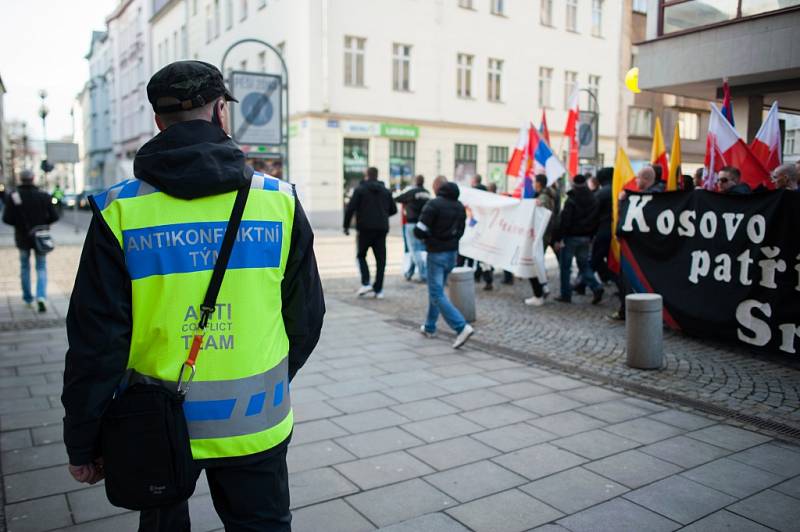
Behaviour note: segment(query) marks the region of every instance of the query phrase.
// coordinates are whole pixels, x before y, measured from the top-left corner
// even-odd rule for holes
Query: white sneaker
[[[525,305],[532,306],[542,306],[544,303],[544,299],[539,297],[533,296],[532,297],[526,298],[524,301]]]
[[[374,297],[381,300],[385,298],[383,291],[382,291],[374,294]]]
[[[453,345],[453,349],[457,349],[464,345],[474,332],[472,325],[467,324],[457,336],[455,341]]]
[[[430,332],[426,330],[425,325],[421,325],[420,330],[421,334],[427,338],[433,338],[437,337],[435,332]]]
[[[373,291],[373,290],[372,286],[368,285],[363,285],[358,289],[357,294],[358,298],[366,295]]]

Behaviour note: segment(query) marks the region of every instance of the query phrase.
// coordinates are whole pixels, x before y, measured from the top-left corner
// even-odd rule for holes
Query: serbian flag
[[[546,119],[546,113],[545,109],[542,109],[542,117],[540,126],[539,131],[542,137],[548,145],[551,145],[551,141],[548,127]]]
[[[651,152],[650,162],[655,167],[657,166],[661,168],[660,180],[667,180],[669,173],[669,167],[662,129],[659,117],[656,117]]]
[[[750,147],[753,153],[762,163],[766,169],[770,172],[780,165],[782,157],[781,148],[781,139],[778,115],[778,103],[774,102],[770,110],[766,119],[762,124],[756,136],[750,144]]]
[[[579,109],[579,86],[576,82],[573,92],[570,97],[568,107],[568,112],[564,135],[568,138],[570,143],[569,148],[568,170],[570,178],[576,175],[578,171],[578,131]]]
[[[620,273],[620,245],[616,236],[616,232],[619,219],[619,196],[625,185],[631,181],[635,182],[635,174],[631,166],[629,159],[623,149],[619,146],[615,162],[612,183],[612,227],[611,225],[612,236],[608,260],[608,266],[610,270],[618,274]]]
[[[682,187],[682,183],[678,183],[681,178],[681,149],[679,129],[679,125],[677,122],[675,125],[670,157],[670,169],[666,183],[666,191],[674,191]]]
[[[565,169],[561,161],[555,155],[546,140],[540,136],[535,128],[531,127],[529,131],[529,150],[533,164],[533,175],[540,174],[545,174],[547,177],[547,186],[552,185],[559,177],[565,173]]]
[[[728,82],[726,77],[723,81],[723,105],[721,110],[722,114],[730,124],[731,126],[735,127],[734,117],[731,96]]]
[[[704,188],[711,190],[717,190],[717,174],[724,166],[732,166],[738,168],[741,173],[741,180],[753,189],[763,185],[770,189],[774,188],[769,178],[770,173],[724,116],[714,103],[710,103],[711,113],[707,138],[705,160],[705,175]]]

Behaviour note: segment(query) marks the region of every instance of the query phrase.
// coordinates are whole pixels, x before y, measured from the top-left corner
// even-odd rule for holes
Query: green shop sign
[[[408,139],[416,139],[419,134],[419,129],[417,126],[409,125],[402,125],[382,123],[380,126],[380,132],[381,136],[386,137]]]

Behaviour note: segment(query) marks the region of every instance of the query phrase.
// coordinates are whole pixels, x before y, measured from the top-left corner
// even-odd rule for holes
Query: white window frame
[[[234,10],[233,5],[233,0],[225,0],[225,27],[226,31],[232,29],[233,25],[234,16],[233,11]]]
[[[604,0],[592,0],[592,19],[591,32],[592,36],[599,37],[603,37],[603,16]]]
[[[554,27],[553,12],[553,0],[540,0],[540,24],[549,27]]]
[[[551,92],[553,71],[553,67],[545,67],[543,66],[539,68],[538,90],[538,103],[540,108],[545,109],[552,109],[551,102]]]
[[[578,12],[578,0],[566,0],[566,11],[565,30],[573,32],[577,32]]]
[[[348,35],[344,37],[344,82],[345,86],[356,87],[364,87],[365,53],[366,38]]]
[[[589,74],[587,80],[587,88],[594,96],[594,98],[587,95],[588,100],[586,110],[593,112],[599,112],[598,105],[599,107],[599,89],[602,78],[598,75]]]
[[[564,76],[564,109],[569,111],[570,101],[571,97],[573,93],[578,82],[578,72],[574,71],[565,71]]]
[[[392,48],[392,86],[394,91],[403,92],[410,92],[410,66],[412,45],[397,43],[393,43]]]
[[[798,137],[800,136],[797,129],[793,129],[789,130],[786,130],[785,134],[784,151],[784,155],[793,155],[798,153]]]
[[[457,53],[457,95],[459,98],[470,99],[473,97],[472,82],[473,75],[474,55],[463,53]]]
[[[632,5],[632,11],[636,13],[647,14],[647,8],[648,0],[633,0]]]
[[[701,120],[700,113],[691,111],[678,111],[677,122],[679,125],[679,135],[682,140],[699,140],[700,136],[700,124]]]
[[[495,15],[504,16],[505,14],[505,4],[504,0],[491,0],[491,14]]]
[[[489,58],[487,64],[487,100],[493,102],[502,102],[502,72],[504,61],[496,58]]]
[[[213,38],[213,16],[212,12],[213,8],[211,4],[206,4],[206,43],[210,43]]]
[[[628,136],[633,137],[652,138],[653,124],[653,110],[649,108],[632,106],[628,108]],[[634,114],[640,113],[647,118],[646,124],[639,130],[634,130],[633,124],[637,124],[643,120],[640,119],[634,120]]]

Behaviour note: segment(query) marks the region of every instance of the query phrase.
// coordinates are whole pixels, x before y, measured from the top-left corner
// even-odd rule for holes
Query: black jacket
[[[567,193],[567,198],[561,213],[557,234],[553,241],[557,241],[570,236],[592,236],[597,229],[598,211],[598,205],[593,193],[585,186],[576,186]]]
[[[600,187],[594,194],[596,201],[597,199],[598,222],[598,232],[608,233],[611,231],[612,215],[612,184],[608,184]]]
[[[395,198],[395,201],[404,205],[406,213],[406,223],[412,223],[416,224],[424,206],[431,198],[431,194],[424,187],[416,186],[404,192]]]
[[[30,250],[35,246],[30,231],[33,227],[55,223],[59,219],[58,212],[52,202],[51,196],[45,192],[41,191],[34,185],[20,185],[16,190],[6,195],[5,206],[2,219],[4,223],[15,227],[15,243],[18,248]]]
[[[439,189],[436,197],[425,204],[414,232],[416,237],[425,241],[427,251],[432,253],[457,250],[459,241],[464,232],[465,227],[466,213],[464,207],[458,200],[460,193],[458,187],[455,183],[448,182]]]
[[[727,194],[736,195],[747,195],[752,194],[752,190],[746,183],[740,183],[727,190]]]
[[[93,215],[84,246],[67,316],[68,349],[66,360],[62,400],[66,413],[64,420],[64,438],[70,461],[74,465],[86,464],[99,455],[98,440],[101,417],[126,369],[131,341],[132,319],[131,281],[123,252],[92,198]],[[172,196],[189,199],[233,191],[246,184],[253,171],[245,165],[243,154],[218,126],[202,121],[192,121],[174,125],[162,132],[139,150],[134,163],[134,172],[137,178]],[[325,310],[325,305],[313,248],[313,234],[300,202],[296,200],[289,255],[281,290],[284,326],[289,339],[289,371],[291,379],[303,365],[318,342]],[[265,452],[272,454],[287,442]],[[198,303],[204,294],[197,293]]]
[[[389,217],[397,213],[397,208],[389,190],[385,186],[383,182],[376,180],[365,180],[360,183],[353,193],[352,197],[345,210],[344,228],[349,229],[353,215],[356,215],[356,228],[360,231],[364,230],[383,231],[389,232]]]

